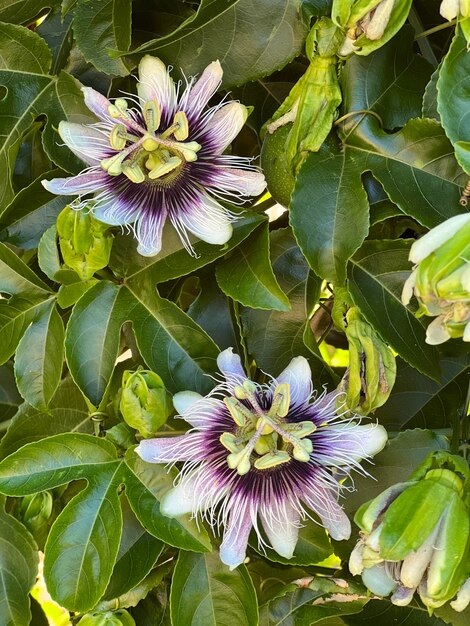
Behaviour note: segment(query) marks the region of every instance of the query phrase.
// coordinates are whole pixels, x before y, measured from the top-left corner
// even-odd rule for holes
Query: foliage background
[[[462,53],[466,42],[451,27],[426,35],[427,30],[441,23],[438,1],[414,1],[407,25],[390,42],[367,57],[353,56],[340,67],[342,101],[338,122],[318,153],[309,155],[296,181],[288,212],[269,222],[265,210],[275,203],[268,195],[245,210],[225,248],[195,242],[198,257],[190,257],[170,228],[165,231],[162,253],[151,259],[138,256],[133,238],[116,230],[109,266],[85,282],[63,267],[56,243],[55,220],[72,198],[53,196],[42,187],[41,180],[81,170],[80,162],[57,139],[59,121],[94,122],[82,101],[80,83],[115,97],[136,88],[132,73],[142,54],[151,53],[188,75],[199,73],[211,60],[220,59],[225,72],[222,88],[254,109],[247,126],[232,146],[234,154],[260,154],[259,128],[276,110],[307,65],[302,52],[311,19],[330,12],[329,0],[63,0],[0,0],[0,276],[0,459],[0,491],[4,494],[0,516],[0,624],[47,624],[46,614],[65,615],[48,604],[39,590],[27,596],[37,576],[38,548],[45,551],[44,574],[48,590],[75,623],[84,611],[128,608],[139,626],[205,624],[276,625],[405,623],[409,626],[464,625],[469,616],[442,607],[431,617],[418,602],[404,609],[370,597],[344,564],[354,542],[333,545],[319,525],[306,525],[291,563],[271,552],[261,556],[252,545],[249,563],[231,572],[217,560],[217,539],[190,519],[169,520],[159,514],[159,501],[173,481],[162,466],[149,467],[134,454],[135,432],[122,421],[115,400],[124,370],[141,364],[159,373],[171,393],[185,389],[208,392],[218,351],[232,345],[255,375],[278,374],[296,354],[309,358],[317,388],[335,388],[347,364],[346,337],[331,327],[332,286],[346,281],[354,303],[397,354],[398,378],[388,402],[374,414],[390,433],[390,443],[368,470],[376,480],[356,478],[356,491],[343,502],[348,514],[389,485],[404,479],[431,449],[457,449],[466,412],[470,365],[468,351],[459,340],[436,347],[425,344],[425,326],[400,301],[402,286],[411,269],[407,256],[413,239],[464,209],[458,202],[467,178],[455,156],[453,142],[470,140],[461,120],[469,115],[470,56]],[[23,498],[48,489],[54,505],[40,532],[24,512]],[[163,428],[172,431],[181,427],[171,417]]]

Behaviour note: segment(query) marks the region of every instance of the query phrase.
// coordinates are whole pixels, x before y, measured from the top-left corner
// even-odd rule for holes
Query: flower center
[[[164,132],[159,132],[161,121],[161,112],[159,104],[155,99],[145,102],[142,108],[142,113],[145,123],[145,128],[136,122],[128,110],[127,100],[120,98],[108,107],[109,115],[118,121],[111,131],[109,139],[110,145],[118,153],[101,161],[100,166],[112,176],[123,174],[134,183],[141,183],[149,180],[166,184],[177,178],[186,162],[197,161],[197,153],[201,148],[200,144],[193,141],[185,142],[189,134],[188,119],[183,111],[176,112],[172,123]]]
[[[254,383],[248,380],[241,385],[234,388],[235,397],[224,398],[224,402],[237,426],[236,433],[223,432],[219,440],[230,453],[227,457],[227,463],[231,469],[236,469],[239,475],[248,474],[252,465],[259,470],[266,470],[290,461],[292,457],[299,461],[308,462],[313,448],[311,440],[304,438],[316,431],[316,427],[310,420],[291,424],[285,420],[290,404],[290,387],[288,383],[281,383],[275,388],[272,403],[268,410],[263,409],[259,404]],[[239,400],[243,400],[250,404],[249,408]]]

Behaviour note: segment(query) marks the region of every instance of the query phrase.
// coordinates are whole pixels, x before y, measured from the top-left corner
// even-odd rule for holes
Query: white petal
[[[463,341],[468,342],[470,342],[470,320],[466,325],[464,329],[463,337]]]
[[[384,565],[382,563],[364,570],[362,574],[362,579],[365,585],[372,593],[383,597],[388,595],[396,589],[397,585],[395,581],[387,575]]]
[[[333,539],[338,540],[344,540],[349,538],[351,534],[351,525],[349,519],[344,512],[329,489],[317,486],[312,484],[307,493],[304,488],[301,497],[305,502],[319,517],[324,527]]]
[[[243,563],[246,557],[246,550],[249,536],[253,523],[252,519],[246,505],[242,504],[239,508],[232,510],[228,523],[225,529],[222,543],[220,547],[220,558],[222,562],[229,566],[231,570]]]
[[[442,17],[447,20],[450,21],[456,18],[459,13],[460,0],[442,0],[439,11]]]
[[[184,94],[181,104],[182,108],[188,117],[194,117],[199,115],[220,86],[223,74],[222,68],[218,60],[213,62],[205,68],[201,76],[188,92]]]
[[[402,302],[405,306],[409,304],[413,295],[415,284],[416,286],[417,271],[413,270],[410,275],[406,280],[403,286],[402,294],[401,299]]]
[[[312,393],[312,389],[311,370],[307,360],[301,356],[293,358],[289,364],[275,380],[279,383],[288,383],[290,387],[291,401],[291,405],[301,405],[308,401]]]
[[[263,174],[259,171],[243,169],[219,167],[215,172],[215,180],[209,185],[218,189],[223,192],[226,191],[231,191],[242,196],[251,196],[255,197],[263,193],[266,187],[266,182]]]
[[[161,437],[142,440],[134,451],[145,461],[151,463],[171,463],[179,461],[200,461],[204,459],[205,455],[205,438],[199,433],[189,433],[184,435],[175,437]]]
[[[444,320],[444,316],[439,316],[432,321],[427,328],[426,333],[426,343],[430,345],[439,345],[445,342],[450,338],[450,334],[446,327]]]
[[[383,426],[375,424],[358,425],[354,423],[344,423],[325,427],[325,435],[328,435],[331,448],[331,456],[334,457],[335,465],[349,465],[359,462],[363,459],[372,457],[382,450],[387,442],[388,437],[387,432]]]
[[[83,161],[89,165],[98,165],[102,159],[110,156],[111,150],[108,137],[102,132],[92,127],[84,125],[67,122],[60,122],[58,130],[61,137],[70,150]]]
[[[95,218],[109,225],[120,226],[133,223],[137,218],[139,213],[138,209],[129,201],[122,196],[109,193],[103,197],[98,199],[96,205],[91,209]]]
[[[454,610],[458,612],[463,612],[470,603],[470,576],[464,583],[461,587],[457,594],[456,599],[451,602],[450,605]]]
[[[220,353],[217,358],[217,364],[218,368],[227,380],[229,382],[234,382],[234,384],[242,384],[247,377],[242,366],[240,356],[233,353],[233,348],[229,347]]]
[[[160,252],[162,243],[162,232],[166,217],[166,212],[160,208],[160,210],[149,211],[141,213],[137,221],[136,228],[136,236],[139,243],[136,251],[143,256],[151,257],[156,255]]]
[[[281,556],[287,559],[292,558],[298,539],[300,515],[287,501],[276,505],[270,511],[268,506],[262,508],[259,512],[263,527],[274,550]]]
[[[194,204],[188,211],[182,211],[175,215],[170,215],[170,218],[178,231],[187,229],[200,239],[208,243],[219,245],[225,244],[230,238],[233,231],[230,219],[222,206],[213,199],[208,196],[202,196],[197,200],[198,204]]]
[[[160,59],[147,55],[140,61],[138,70],[139,74],[139,81],[137,87],[138,94],[143,101],[156,100],[163,111],[168,111],[174,108],[176,101],[176,93],[174,83],[165,65]]]
[[[108,108],[111,103],[107,98],[97,91],[89,87],[82,87],[82,91],[84,95],[84,100],[87,107],[90,110],[102,121],[109,122],[114,126],[118,121],[112,118],[111,118],[108,112]]]
[[[399,585],[393,594],[390,599],[392,604],[396,606],[405,606],[409,605],[413,598],[415,590],[415,588],[409,588]]]
[[[182,418],[192,426],[200,430],[210,430],[219,420],[220,411],[225,412],[225,405],[221,399],[213,397],[203,397],[193,392],[187,391],[175,394],[174,399],[178,396],[175,407],[179,412]],[[190,393],[195,398],[191,404]],[[181,403],[179,396],[183,396]],[[186,403],[187,408],[183,408]],[[200,396],[196,399],[195,395]]]
[[[465,213],[451,218],[440,224],[432,229],[412,245],[409,256],[410,261],[416,264],[420,262],[444,243],[453,237],[466,223],[470,221],[470,213]]]
[[[202,395],[196,392],[192,391],[184,391],[178,392],[173,396],[173,404],[178,414],[184,417],[185,414],[190,411],[194,404],[202,399],[203,397]]]
[[[231,102],[226,105],[218,109],[209,119],[204,129],[206,137],[207,148],[216,154],[221,154],[231,143],[238,134],[246,121],[247,115],[246,109],[242,104],[235,102]]]
[[[160,503],[160,512],[167,517],[177,517],[189,513],[194,514],[201,509],[202,502],[199,496],[197,474],[182,481],[167,493],[162,499]]]
[[[356,544],[350,555],[349,562],[349,570],[353,575],[357,575],[361,574],[364,568],[363,561],[363,555],[365,546],[362,540],[359,540]]]
[[[90,171],[81,173],[76,176],[64,178],[56,178],[49,180],[45,180],[41,181],[44,188],[50,192],[59,195],[68,195],[92,193],[101,190],[108,176],[105,171],[101,170]]]

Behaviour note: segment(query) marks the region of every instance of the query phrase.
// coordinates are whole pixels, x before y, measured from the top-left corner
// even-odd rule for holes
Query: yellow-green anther
[[[142,143],[143,148],[148,152],[152,152],[160,147],[161,147],[161,143],[160,143],[154,138],[149,135],[146,135]]]
[[[256,430],[262,429],[261,430],[261,434],[264,435],[268,435],[272,433],[273,433],[274,429],[273,428],[267,419],[263,417],[260,417],[257,422],[256,425]]]
[[[229,454],[227,458],[227,462],[228,466],[232,469],[237,469],[237,473],[240,475],[244,475],[248,473],[250,469],[251,465],[249,458],[251,451],[246,448],[241,451],[237,453],[233,453]]]
[[[242,447],[239,443],[237,438],[234,434],[225,432],[221,435],[219,439],[223,446],[232,453],[237,453],[241,451]]]
[[[261,436],[254,446],[254,451],[261,456],[271,451],[276,448],[277,433],[273,433],[272,435],[265,436]]]
[[[174,123],[177,127],[173,134],[175,138],[179,141],[183,141],[187,138],[189,134],[189,130],[188,121],[186,114],[182,111],[178,111],[174,117]]]
[[[187,162],[192,162],[197,160],[197,152],[201,149],[201,145],[194,141],[186,143],[172,142],[170,147],[173,148],[182,154],[182,155]]]
[[[116,119],[119,118],[124,117],[124,118],[128,117],[127,110],[128,107],[126,99],[118,98],[115,103],[108,106],[108,112],[111,117]]]
[[[287,415],[290,403],[290,387],[288,383],[281,383],[276,387],[274,391],[272,404],[268,414],[273,417],[276,416],[280,417],[284,417]]]
[[[247,417],[247,414],[249,414],[248,410],[244,407],[238,401],[231,397],[227,397],[223,399],[223,400],[229,411],[231,416],[237,425],[241,427],[245,425]]]
[[[110,134],[110,144],[112,148],[119,151],[125,148],[126,144],[126,139],[125,135],[127,128],[122,124],[116,124],[113,128]]]
[[[122,164],[122,172],[131,182],[139,184],[145,181],[145,174],[142,169],[137,163],[128,161]]]
[[[304,462],[308,462],[310,458],[310,453],[303,447],[299,445],[300,446],[294,446],[293,449],[293,456],[297,461]]]
[[[290,457],[288,453],[284,451],[280,450],[276,450],[268,453],[261,457],[256,460],[254,464],[255,468],[261,470],[268,469],[285,463],[290,461]]]
[[[100,163],[101,167],[106,171],[112,176],[119,176],[122,172],[122,161],[128,156],[124,153],[120,153],[109,158],[103,159]]]
[[[146,124],[147,130],[151,133],[155,132],[159,128],[161,119],[161,110],[158,101],[154,100],[148,100],[144,105],[142,111],[143,116]]]
[[[165,161],[161,161],[161,163],[151,170],[148,175],[150,179],[156,179],[166,175],[171,172],[177,168],[182,164],[182,160],[177,157],[171,157]]]
[[[450,470],[441,468],[442,469],[433,469],[427,472],[425,476],[425,480],[431,480],[439,483],[450,488],[458,493],[459,497],[463,495],[463,484],[457,474]]]
[[[126,100],[122,98],[117,98],[115,101],[115,105],[119,110],[123,111],[123,112],[127,110],[128,106],[128,104]]]
[[[305,422],[301,422],[294,424],[285,424],[284,427],[285,429],[296,437],[300,439],[309,435],[316,431],[317,427],[313,422],[307,421],[303,421]]]

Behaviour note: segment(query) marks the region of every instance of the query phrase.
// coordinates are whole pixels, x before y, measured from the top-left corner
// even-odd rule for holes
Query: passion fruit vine
[[[288,165],[285,150],[286,141],[293,124],[289,123],[281,127],[271,134],[267,132],[264,138],[261,153],[261,164],[267,184],[268,189],[274,200],[283,206],[288,207],[290,199],[295,183],[295,179]]]

